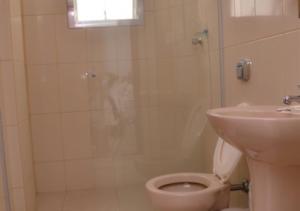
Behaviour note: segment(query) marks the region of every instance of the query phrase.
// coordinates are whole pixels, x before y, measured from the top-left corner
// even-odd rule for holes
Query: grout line
[[[36,14],[24,14],[21,16],[26,17],[33,17],[48,16],[53,16],[62,15],[66,15],[67,17],[67,13],[66,12],[63,12],[59,13],[50,13]]]
[[[63,114],[81,113],[97,112],[104,111],[106,110],[103,108],[99,109],[94,109],[82,110],[66,111],[49,112],[41,113],[30,113],[31,118],[32,117],[37,116],[41,116]],[[141,106],[134,106],[136,105],[127,108],[133,108],[137,109],[135,110],[146,108],[144,109],[158,108],[161,106],[157,105]],[[128,107],[124,107],[126,108]]]
[[[55,61],[56,61],[54,65],[55,65],[56,73],[58,74],[57,78],[58,82],[58,105],[60,110],[63,110],[62,95],[62,73],[63,72],[59,71],[58,65],[59,67],[58,60],[59,55],[58,48],[58,34],[57,23],[58,15],[54,15],[54,27],[55,45]],[[64,189],[67,190],[67,170],[65,158],[66,156],[66,150],[64,144],[63,125],[63,112],[60,112],[56,114],[60,115],[59,116],[59,125],[60,123],[59,132],[60,144],[62,151],[62,156],[63,160],[59,162],[63,162],[63,173]],[[63,211],[66,196],[65,194],[63,204],[61,210],[62,211]]]
[[[12,62],[16,61],[12,58],[8,59],[0,59],[0,63],[11,62]]]

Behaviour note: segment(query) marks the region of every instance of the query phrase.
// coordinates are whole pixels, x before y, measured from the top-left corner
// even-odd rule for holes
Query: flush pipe
[[[245,193],[249,193],[250,187],[250,182],[249,180],[245,180],[240,184],[232,184],[231,187],[231,191],[241,191]]]

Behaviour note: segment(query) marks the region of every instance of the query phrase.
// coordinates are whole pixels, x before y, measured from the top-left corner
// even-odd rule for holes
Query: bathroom
[[[0,146],[0,211],[226,211],[267,211],[300,210],[299,198],[300,192],[291,189],[300,185],[296,180],[300,174],[295,138],[297,130],[297,106],[285,106],[282,99],[287,96],[285,103],[300,100],[296,97],[300,92],[300,25],[298,0],[0,0],[0,115],[1,119]],[[191,174],[221,178],[216,169],[216,151],[229,147],[230,159],[236,153],[236,159],[229,164],[230,168],[225,180],[220,182],[226,189],[224,206],[211,208],[179,208],[183,205],[189,207],[189,201],[181,198],[170,202],[173,208],[159,208],[156,203],[164,203],[169,200],[154,199],[152,195],[160,192],[149,192],[149,184],[155,180],[172,175]],[[249,140],[240,134],[256,137],[260,135],[267,141],[275,139],[273,146],[261,144],[257,138],[254,145],[244,147],[243,143]],[[251,109],[255,105],[276,107],[277,113],[269,110],[260,116]],[[172,181],[180,185],[196,185],[197,181]],[[273,122],[287,125],[274,130]],[[230,115],[241,115],[248,112],[243,118],[229,118]],[[283,137],[288,141],[286,145],[279,145]],[[199,196],[194,202],[208,201]],[[253,126],[242,128],[244,123]],[[250,134],[245,128],[253,128]],[[203,191],[211,189],[207,184]]]

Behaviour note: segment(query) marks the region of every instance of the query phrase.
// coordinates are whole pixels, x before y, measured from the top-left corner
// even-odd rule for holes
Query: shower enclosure
[[[207,124],[205,113],[212,103],[212,93],[212,75],[210,63],[217,64],[216,58],[210,44],[215,35],[209,36],[196,46],[192,44],[192,38],[208,27],[209,33],[217,33],[209,28],[207,17],[208,3],[204,1],[157,1],[152,5],[146,4],[144,16],[144,24],[139,26],[102,28],[88,30],[88,40],[93,46],[93,61],[84,77],[88,87],[88,110],[77,114],[86,118],[89,132],[83,137],[85,149],[88,149],[89,156],[79,157],[74,160],[67,161],[67,172],[70,164],[76,168],[69,177],[76,182],[70,186],[72,191],[66,197],[72,199],[74,193],[80,199],[86,199],[88,203],[105,210],[136,211],[153,210],[145,193],[144,183],[151,178],[159,175],[178,172],[206,172],[205,145],[204,135]],[[85,205],[81,200],[77,200],[78,211],[84,209]],[[84,180],[77,183],[78,174],[83,176]],[[82,129],[81,122],[73,131]],[[90,189],[77,192],[78,184],[81,189]],[[96,44],[103,41],[103,45]],[[96,200],[92,202],[91,196]],[[105,50],[101,49],[105,45]]]
[[[21,45],[24,38],[24,49],[27,76],[16,77],[23,86],[27,85],[30,122],[24,129],[31,129],[31,143],[29,133],[23,131],[21,135],[26,134],[26,151],[21,147],[24,187],[15,186],[15,190],[22,190],[26,207],[22,203],[8,211],[12,211],[18,208],[28,211],[33,211],[36,202],[36,211],[153,211],[144,186],[147,180],[159,175],[180,172],[211,172],[212,154],[216,137],[208,125],[206,118],[207,109],[220,106],[220,78],[218,0],[144,0],[143,20],[131,25],[126,24],[96,27],[71,28],[67,18],[73,13],[68,13],[65,0],[22,0],[21,11],[15,20],[19,25],[20,36],[13,37],[16,41],[15,46]],[[26,167],[33,163],[34,171]],[[26,101],[26,92],[20,99]]]

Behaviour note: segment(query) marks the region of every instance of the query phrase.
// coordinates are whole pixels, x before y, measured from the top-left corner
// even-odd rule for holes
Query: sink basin
[[[286,111],[279,112],[280,107],[272,106],[250,106],[248,107],[237,107],[223,108],[211,110],[208,111],[208,117],[217,134],[255,160],[259,160],[271,163],[293,165],[300,165],[300,114]]]
[[[211,124],[219,136],[245,153],[249,167],[251,183],[251,203],[252,211],[291,211],[300,210],[300,114],[298,110],[292,107],[266,106],[244,106],[240,107],[233,107],[214,109],[207,112],[208,118]]]

